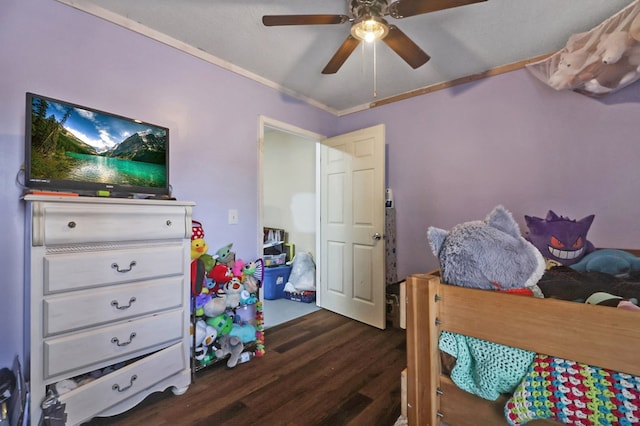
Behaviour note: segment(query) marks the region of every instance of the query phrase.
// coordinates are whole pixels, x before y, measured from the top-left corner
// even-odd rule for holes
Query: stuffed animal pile
[[[640,1],[636,1],[590,31],[572,35],[562,50],[544,60],[526,66],[532,74],[556,90],[573,90],[590,96],[599,97],[619,90],[640,79]]]
[[[263,280],[263,264],[262,259],[246,263],[240,259],[236,260],[230,243],[218,250],[215,255],[208,254],[208,245],[204,240],[205,235],[201,223],[193,220],[192,229],[191,256],[191,286],[193,315],[195,320],[191,327],[193,356],[201,366],[206,366],[228,357],[227,366],[232,369],[241,360],[263,355],[264,351],[262,307],[258,299],[257,294]],[[254,352],[244,352],[245,345],[256,342]]]

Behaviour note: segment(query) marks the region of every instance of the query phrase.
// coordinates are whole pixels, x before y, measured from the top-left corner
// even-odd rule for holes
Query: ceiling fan
[[[397,0],[389,3],[389,0],[347,0],[352,16],[324,14],[302,15],[264,15],[262,21],[265,26],[308,25],[342,24],[347,22],[351,23],[350,33],[322,71],[323,74],[332,74],[337,72],[361,41],[370,41],[381,40],[413,68],[415,69],[426,63],[431,58],[425,52],[398,28],[394,25],[387,22],[383,17],[388,16],[399,19],[455,7],[481,2],[487,0]]]

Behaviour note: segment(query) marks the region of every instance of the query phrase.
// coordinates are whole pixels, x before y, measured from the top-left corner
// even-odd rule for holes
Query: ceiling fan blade
[[[350,34],[347,38],[339,48],[329,62],[325,67],[322,72],[322,74],[333,74],[337,72],[357,46],[359,45],[360,41],[351,35]]]
[[[312,25],[335,24],[339,24],[348,22],[350,18],[345,15],[339,15],[319,14],[317,15],[267,15],[263,16],[262,21],[265,26],[301,25]]]
[[[407,36],[394,25],[389,25],[389,32],[386,37],[382,39],[384,42],[413,68],[415,69],[426,63],[431,58],[424,51]]]
[[[482,2],[487,0],[397,0],[389,5],[388,14],[397,19],[433,12],[445,9],[457,7]]]

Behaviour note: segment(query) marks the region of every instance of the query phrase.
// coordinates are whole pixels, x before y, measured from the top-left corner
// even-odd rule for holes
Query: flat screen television
[[[108,195],[118,197],[150,196],[159,197],[170,195],[169,176],[169,129],[164,127],[27,92],[26,108],[25,186],[32,190],[73,192],[82,195]]]

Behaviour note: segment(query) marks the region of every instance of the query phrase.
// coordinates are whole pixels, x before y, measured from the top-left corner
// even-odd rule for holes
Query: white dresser
[[[189,338],[189,289],[191,218],[193,202],[29,195],[24,197],[26,204],[26,282],[28,294],[25,339],[28,345],[31,396],[30,401],[31,424],[37,424],[41,416],[41,402],[45,399],[48,386],[73,377],[75,382],[86,383],[57,397],[57,401],[65,405],[68,425],[78,424],[94,417],[114,415],[133,407],[151,393],[171,387],[175,395],[185,393],[191,381]]]

